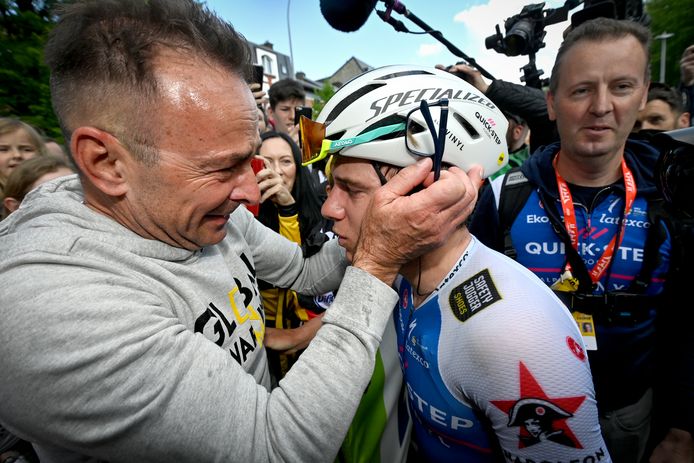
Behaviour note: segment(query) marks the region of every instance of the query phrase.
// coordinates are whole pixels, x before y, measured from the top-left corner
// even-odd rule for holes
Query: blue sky
[[[392,64],[420,64],[424,65],[451,64],[460,60],[429,34],[416,35],[397,32],[373,12],[365,25],[355,32],[345,33],[331,28],[320,13],[319,0],[206,0],[208,7],[230,23],[249,40],[260,44],[270,40],[276,51],[293,56],[296,72],[305,72],[309,79],[318,80],[329,76],[353,56],[374,67]],[[519,13],[527,1],[507,0],[404,0],[404,4],[410,12],[433,28],[441,31],[445,38],[467,55],[473,58],[496,78],[520,83],[521,67],[528,63],[528,56],[510,57],[485,49],[484,38],[495,33],[495,25],[499,24],[503,33],[505,19]],[[545,48],[540,49],[536,58],[536,67],[544,71],[543,78],[549,76],[561,35],[568,22],[546,26]],[[422,31],[416,25],[402,15],[394,14],[410,31]],[[547,0],[544,8],[556,8],[563,5],[564,1]],[[377,8],[383,10],[385,5],[379,0]],[[291,30],[291,49],[289,38]]]

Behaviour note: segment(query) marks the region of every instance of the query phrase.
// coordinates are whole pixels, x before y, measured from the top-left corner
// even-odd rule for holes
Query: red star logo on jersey
[[[565,397],[549,397],[523,362],[519,362],[520,376],[520,398],[516,400],[503,400],[489,401],[495,406],[509,416],[508,426],[520,426],[519,441],[519,448],[523,448],[548,440],[574,448],[583,448],[567,422],[584,401],[587,396]]]

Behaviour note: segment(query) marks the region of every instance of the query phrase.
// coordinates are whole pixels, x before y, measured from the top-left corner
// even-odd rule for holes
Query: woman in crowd
[[[37,131],[31,126],[17,119],[11,118],[0,118],[0,193],[2,192],[7,178],[14,169],[23,161],[45,153],[45,147],[41,137]]]
[[[263,159],[266,168],[256,174],[261,194],[261,203],[258,218],[263,224],[301,245],[305,256],[313,255],[328,238],[326,234],[328,226],[320,211],[322,205],[315,180],[307,168],[301,166],[301,154],[298,146],[287,134],[273,131],[261,134],[262,143],[258,155]],[[272,329],[295,328],[312,319],[317,318],[311,323],[319,323],[318,317],[332,301],[332,294],[315,297],[302,296],[292,291],[273,287],[260,280],[259,284],[266,316],[267,334],[266,343],[269,347],[281,349],[278,344],[273,344],[272,339],[278,332]],[[285,353],[269,350],[268,355],[273,380],[279,380],[286,373],[298,355],[295,351],[306,346],[293,346]]]

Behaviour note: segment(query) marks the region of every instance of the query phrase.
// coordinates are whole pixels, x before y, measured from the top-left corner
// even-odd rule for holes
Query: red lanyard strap
[[[624,232],[627,220],[626,218],[630,212],[637,193],[637,187],[632,173],[626,164],[623,157],[620,163],[625,184],[625,201],[624,212],[618,231],[608,244],[593,268],[589,272],[592,282],[596,283],[601,279],[608,267],[614,255],[616,249],[620,246],[624,236]],[[564,225],[569,236],[571,246],[578,251],[578,233],[574,206],[572,196],[567,183],[561,176],[556,167],[557,162],[560,153],[558,153],[553,162],[561,205],[564,215]],[[568,261],[566,265],[567,270],[571,270],[571,265]]]

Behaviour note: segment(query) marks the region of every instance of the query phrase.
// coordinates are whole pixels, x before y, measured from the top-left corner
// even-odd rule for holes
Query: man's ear
[[[678,123],[677,129],[678,128],[686,128],[690,127],[691,118],[691,114],[688,112],[683,112],[679,117],[677,121]]]
[[[520,140],[523,138],[525,131],[525,127],[524,126],[520,124],[516,124],[513,128],[513,140],[516,141]]]
[[[546,93],[546,103],[548,112],[548,116],[551,121],[556,121],[556,115],[554,109],[554,96],[552,91],[551,90]]]
[[[19,208],[20,202],[16,199],[12,197],[5,197],[3,200],[3,204],[6,209],[10,212],[14,212],[15,211]]]
[[[105,194],[114,197],[121,196],[127,192],[127,182],[123,170],[123,158],[130,155],[112,134],[93,127],[79,127],[71,135],[71,148],[75,162],[88,181]]]

